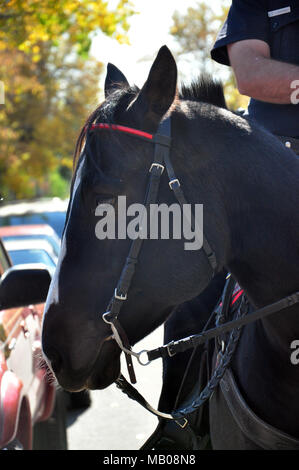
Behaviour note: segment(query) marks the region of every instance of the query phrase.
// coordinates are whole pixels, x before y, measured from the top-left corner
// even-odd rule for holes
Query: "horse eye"
[[[97,206],[101,204],[104,204],[115,205],[116,199],[114,196],[103,194],[98,194],[95,199],[96,205]]]

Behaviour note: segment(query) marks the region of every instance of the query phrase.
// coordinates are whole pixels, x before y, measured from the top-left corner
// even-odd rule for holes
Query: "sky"
[[[128,34],[131,45],[120,45],[117,41],[107,37],[103,34],[99,34],[92,44],[91,54],[106,65],[109,61],[117,66],[125,75],[130,83],[142,86],[146,79],[151,65],[160,47],[166,44],[171,50],[175,50],[176,45],[174,38],[168,33],[172,24],[172,14],[177,10],[182,13],[187,12],[187,8],[196,4],[196,0],[133,0],[136,11],[140,11],[138,15],[134,15],[130,20],[131,27]],[[210,0],[208,4],[212,4],[216,7],[222,2],[219,0]],[[102,89],[105,77],[103,76],[100,83]]]

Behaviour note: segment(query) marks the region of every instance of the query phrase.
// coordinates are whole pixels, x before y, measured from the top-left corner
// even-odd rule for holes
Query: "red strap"
[[[244,292],[244,290],[239,287],[238,286],[238,290],[235,291],[232,297],[232,299],[230,304],[231,308],[234,304]],[[223,304],[221,301],[220,306],[224,305]]]
[[[245,290],[241,289],[235,294],[234,295],[234,296],[232,300],[231,305],[233,305],[237,300],[244,292],[244,291]]]
[[[91,129],[91,130],[98,129],[110,129],[119,131],[124,132],[142,137],[151,140],[153,139],[153,135],[136,129],[127,127],[126,126],[111,124],[103,123],[99,123],[97,124],[92,124]]]

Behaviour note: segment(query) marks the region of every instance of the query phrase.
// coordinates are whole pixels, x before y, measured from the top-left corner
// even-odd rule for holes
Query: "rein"
[[[183,409],[178,409],[169,414],[155,410],[142,396],[122,375],[116,381],[117,386],[132,399],[160,418],[175,420],[183,429],[188,423],[187,416],[197,410],[209,397],[220,381],[230,362],[240,334],[241,327],[272,314],[299,303],[299,291],[276,302],[248,314],[248,307],[242,303],[236,319],[218,325],[199,334],[190,336],[177,341],[173,341],[154,350],[143,350],[137,353],[132,350],[127,336],[118,319],[122,307],[127,298],[144,239],[136,238],[132,243],[118,282],[106,311],[102,316],[103,321],[110,325],[113,335],[112,337],[125,354],[130,381],[135,384],[136,378],[132,361],[133,355],[141,365],[145,366],[155,359],[160,358],[172,357],[176,354],[198,346],[225,333],[231,332],[230,339],[218,365],[208,384],[196,399],[192,398],[192,403]],[[109,130],[123,132],[141,139],[146,142],[154,144],[154,159],[149,170],[149,178],[144,201],[145,213],[150,205],[156,203],[159,189],[160,180],[165,168],[168,175],[169,185],[181,207],[187,202],[183,193],[180,182],[176,176],[170,159],[171,137],[171,122],[169,117],[160,123],[157,133],[153,135],[136,129],[114,124],[97,123],[90,126],[89,131],[98,130]],[[216,256],[203,233],[203,244],[202,249],[209,263],[213,277],[217,267]],[[195,226],[193,214],[191,214],[191,223],[193,230]]]
[[[150,351],[146,351],[149,362],[159,358],[171,357],[180,352],[183,352],[191,348],[195,348],[199,345],[204,343],[208,340],[218,337],[218,336],[231,331],[236,328],[244,326],[294,305],[299,302],[299,291],[278,301],[255,311],[247,316],[246,317],[233,320],[199,334],[190,336],[177,341],[173,341],[159,348]]]

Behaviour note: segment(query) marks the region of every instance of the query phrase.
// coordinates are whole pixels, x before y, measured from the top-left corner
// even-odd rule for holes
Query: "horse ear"
[[[176,63],[170,51],[167,46],[163,46],[159,51],[157,56],[150,70],[147,80],[134,101],[130,106],[130,110],[137,114],[138,120],[144,128],[154,130],[157,126],[163,116],[168,110],[172,104],[176,96],[177,90],[177,68]]]
[[[107,68],[107,72],[105,82],[105,97],[106,97],[121,86],[129,86],[129,84],[126,78],[122,72],[114,65],[110,63],[108,63]]]

